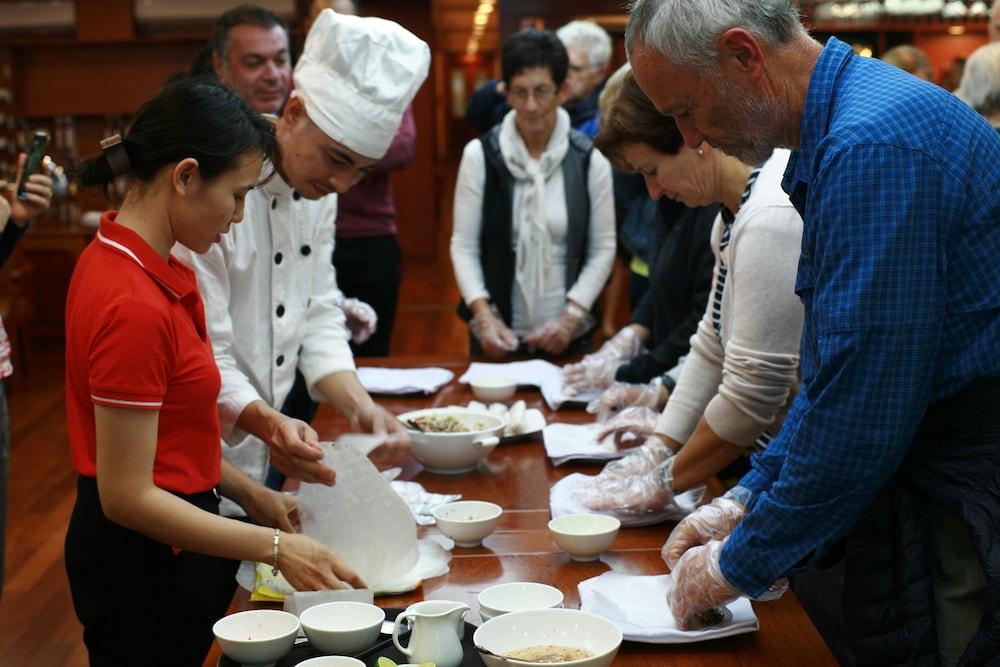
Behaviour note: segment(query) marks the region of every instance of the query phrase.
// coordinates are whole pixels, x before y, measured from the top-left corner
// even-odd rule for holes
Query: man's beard
[[[729,135],[737,138],[735,143],[722,142],[717,147],[748,165],[753,166],[760,166],[769,159],[774,149],[780,145],[773,128],[779,125],[783,116],[782,111],[775,101],[753,97],[737,85],[720,77],[717,83],[718,94],[728,102],[725,106],[724,113],[719,113],[717,118],[711,118],[713,125],[722,127],[735,125],[735,131]]]

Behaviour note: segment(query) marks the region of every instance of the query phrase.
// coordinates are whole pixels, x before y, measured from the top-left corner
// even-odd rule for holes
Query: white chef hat
[[[428,74],[430,54],[427,44],[396,23],[379,18],[344,15],[325,8],[318,16],[308,34],[303,53],[294,70],[295,89],[293,95],[302,98],[309,118],[331,139],[368,158],[379,159],[385,154],[400,124],[403,114]]]

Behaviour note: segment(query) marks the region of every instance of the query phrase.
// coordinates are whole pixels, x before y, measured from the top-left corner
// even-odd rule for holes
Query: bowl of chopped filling
[[[474,634],[473,641],[487,667],[520,667],[565,665],[575,667],[609,667],[616,656],[623,638],[621,631],[611,621],[590,613],[578,610],[558,608],[511,612],[486,621]]]
[[[402,414],[397,418],[408,428],[411,441],[411,451],[415,459],[431,472],[445,474],[457,474],[471,471],[498,444],[506,423],[504,419],[491,413],[461,408],[431,408]]]

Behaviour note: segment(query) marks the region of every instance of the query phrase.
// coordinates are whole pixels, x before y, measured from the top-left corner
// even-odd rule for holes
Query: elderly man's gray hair
[[[674,63],[702,71],[712,69],[718,58],[718,37],[730,28],[743,28],[767,42],[775,45],[784,43],[803,30],[799,12],[792,0],[634,0],[630,5],[625,37],[626,49],[630,55],[633,46],[639,43],[660,53]]]
[[[1000,42],[994,42],[985,45],[976,50],[968,59],[966,63],[960,85],[955,93],[983,116],[989,117],[1000,113]]]
[[[612,49],[612,40],[606,31],[599,25],[591,21],[575,20],[563,26],[556,31],[557,38],[567,47],[573,46],[581,49],[587,54],[588,64],[595,69],[602,69],[606,67],[611,57]]]

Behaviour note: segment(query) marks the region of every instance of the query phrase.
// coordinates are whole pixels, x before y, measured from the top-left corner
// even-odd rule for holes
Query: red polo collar
[[[148,243],[132,230],[115,222],[117,211],[107,211],[102,215],[100,227],[96,239],[104,247],[127,257],[143,269],[163,290],[171,300],[178,301],[195,291],[195,283],[179,270],[182,266],[172,257],[167,261],[157,254]]]

